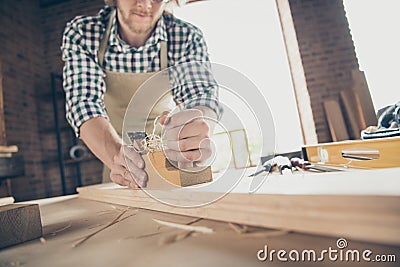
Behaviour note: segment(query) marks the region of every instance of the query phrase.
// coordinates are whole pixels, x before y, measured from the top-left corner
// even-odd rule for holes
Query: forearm
[[[114,156],[117,155],[120,150],[122,145],[122,141],[111,124],[106,118],[102,117],[96,117],[88,120],[81,125],[80,130],[80,137],[94,154],[106,165],[111,168],[113,161]]]

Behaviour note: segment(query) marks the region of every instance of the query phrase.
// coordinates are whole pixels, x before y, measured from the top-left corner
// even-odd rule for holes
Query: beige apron
[[[121,138],[126,139],[122,135],[123,122],[126,111],[132,97],[140,86],[147,80],[157,72],[139,73],[123,73],[108,71],[105,70],[106,74],[105,80],[106,86],[106,92],[104,98],[105,107],[111,123]],[[111,30],[112,24],[116,15],[116,10],[112,10],[107,27],[99,48],[98,58],[100,66],[103,66],[104,57]],[[154,118],[164,111],[169,110],[175,105],[172,98],[171,92],[169,90],[169,94],[164,96],[151,111],[149,118]],[[168,67],[167,51],[167,42],[161,41],[160,56],[161,69],[163,70]],[[170,88],[168,77],[159,75],[154,85],[161,89]],[[111,171],[104,165],[103,172],[103,183],[111,181],[109,176]],[[135,118],[135,123],[145,125],[147,118],[142,114],[138,114]],[[155,103],[146,103],[152,105]],[[160,91],[160,97],[162,94]],[[146,126],[146,132],[148,127]]]

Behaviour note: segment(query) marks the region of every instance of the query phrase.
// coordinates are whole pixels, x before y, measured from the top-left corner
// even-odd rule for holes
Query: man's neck
[[[144,45],[147,40],[150,36],[152,32],[152,31],[138,33],[134,32],[131,31],[127,26],[120,23],[118,29],[121,39],[131,46],[137,48],[138,48]]]

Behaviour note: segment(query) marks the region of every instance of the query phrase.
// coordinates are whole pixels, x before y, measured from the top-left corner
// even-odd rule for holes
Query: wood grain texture
[[[6,205],[13,204],[15,200],[14,199],[13,197],[3,197],[5,198],[0,198],[0,206]]]
[[[383,187],[388,187],[388,195],[378,189],[373,193],[373,189],[363,190],[363,185],[360,181],[370,182],[372,187],[376,187],[377,178],[383,173],[366,171],[354,173],[344,173],[343,179],[337,179],[339,182],[335,183],[336,175],[340,178],[341,174],[330,174],[325,177],[321,175],[311,175],[309,179],[305,176],[301,178],[294,176],[287,181],[283,177],[269,178],[273,181],[261,189],[261,193],[251,194],[240,192],[229,193],[219,200],[200,207],[192,208],[185,208],[164,204],[148,195],[152,191],[130,190],[123,188],[113,188],[108,185],[100,185],[82,188],[78,189],[79,197],[94,200],[135,207],[183,215],[194,216],[205,218],[249,225],[266,227],[331,236],[340,236],[365,241],[400,245],[400,193],[392,191],[393,187],[398,188],[399,182],[395,179],[399,174],[400,169],[396,169],[396,171],[388,172],[389,179]],[[198,192],[166,191],[167,198],[190,202],[194,204],[201,202],[217,192]],[[355,196],[342,191],[352,187],[359,192]],[[303,189],[297,190],[298,183],[303,183]],[[330,194],[324,194],[325,190],[333,189]],[[320,190],[313,185],[313,183],[319,184]],[[352,174],[356,182],[351,181]],[[384,178],[379,182],[385,184]],[[290,183],[295,185],[290,188]],[[284,194],[285,188],[289,188]],[[338,193],[334,193],[336,187]],[[378,177],[374,178],[375,173]]]
[[[0,153],[14,153],[18,152],[18,146],[14,145],[10,146],[6,146],[0,145]]]
[[[162,189],[174,187],[181,187],[195,185],[204,183],[212,181],[212,176],[211,167],[193,167],[191,172],[178,169],[168,162],[162,151],[160,152],[155,152],[148,155],[142,155],[145,162],[146,169],[149,179],[147,187],[153,189]]]
[[[333,141],[339,141],[348,140],[349,138],[345,121],[339,104],[338,101],[334,100],[328,100],[323,102],[326,117],[328,122],[330,133]]]
[[[352,73],[353,81],[353,88],[356,93],[358,103],[358,107],[361,108],[363,120],[364,120],[363,124],[367,127],[370,126],[377,126],[377,119],[370,92],[366,79],[364,71],[359,71],[358,69],[354,69]]]
[[[0,145],[5,145],[7,144],[6,133],[5,120],[4,111],[4,107],[3,88],[3,79],[2,62],[0,62]]]
[[[345,109],[345,113],[348,121],[349,128],[349,132],[351,139],[360,139],[361,135],[361,130],[362,130],[360,121],[361,121],[359,113],[359,109],[357,107],[357,103],[355,98],[355,94],[353,90],[348,90],[344,91],[341,91],[340,94],[341,101],[342,101]]]
[[[26,241],[31,240],[38,238],[42,236],[42,228],[39,207],[37,204],[9,204],[11,205],[0,206],[0,248],[2,248],[21,243]]]
[[[400,147],[400,137],[389,137],[385,138],[366,140],[355,140],[338,142],[326,143],[316,145],[306,146],[304,147],[307,155],[307,159],[312,162],[318,162],[323,161],[320,156],[319,150],[324,149],[327,154],[327,161],[323,160],[325,164],[335,166],[346,166],[354,168],[372,169],[385,168],[391,168],[400,167],[400,159],[399,155]],[[342,157],[342,151],[346,149],[373,149],[379,151],[379,158],[372,160],[350,160]]]
[[[7,249],[0,250],[0,266],[70,267],[79,266],[91,267],[110,266],[144,266],[149,267],[172,266],[202,267],[215,266],[244,267],[276,266],[283,267],[292,266],[286,262],[278,262],[276,256],[272,262],[261,262],[256,258],[257,251],[268,245],[269,250],[274,249],[283,249],[288,252],[294,249],[301,251],[305,249],[313,249],[319,252],[330,247],[337,249],[336,240],[342,236],[332,237],[326,237],[318,235],[308,235],[292,232],[277,230],[254,227],[248,227],[247,233],[237,233],[225,222],[204,219],[200,220],[191,217],[133,208],[127,211],[122,220],[91,238],[75,249],[70,246],[78,239],[88,235],[110,223],[126,207],[68,196],[68,200],[64,197],[50,198],[37,201],[40,206],[43,223],[43,236],[48,242],[34,241]],[[368,249],[372,251],[374,255],[383,255],[398,254],[400,247],[361,242],[351,239],[347,239],[349,249],[357,249],[361,251]],[[183,239],[185,230],[179,230],[158,224],[152,219],[197,226],[203,226],[213,229],[213,234],[205,234],[195,233]],[[352,267],[369,266],[362,262],[355,262],[329,261],[327,253],[325,259],[314,265],[307,261],[301,261],[291,264],[297,267],[319,266],[324,267]],[[381,262],[375,265],[381,267],[398,267],[398,262]]]

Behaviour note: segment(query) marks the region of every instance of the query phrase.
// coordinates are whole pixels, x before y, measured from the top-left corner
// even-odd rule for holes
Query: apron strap
[[[165,41],[161,41],[160,54],[160,62],[161,70],[167,69],[168,68],[168,64],[167,47],[167,42]]]
[[[110,35],[113,22],[116,15],[116,7],[115,9],[111,11],[110,17],[108,21],[107,27],[105,31],[104,35],[101,41],[98,53],[98,58],[99,64],[102,68],[103,66],[103,65],[105,53]]]

